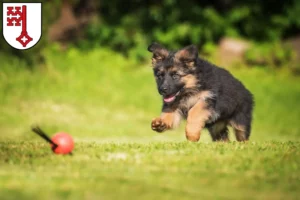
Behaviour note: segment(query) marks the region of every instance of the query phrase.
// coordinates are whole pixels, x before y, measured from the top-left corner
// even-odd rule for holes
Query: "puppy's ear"
[[[190,45],[186,47],[185,47],[177,52],[175,55],[175,59],[179,62],[185,63],[188,67],[193,67],[198,56],[198,50],[196,46],[194,45]]]
[[[153,65],[160,61],[161,61],[166,58],[169,54],[168,50],[159,44],[157,43],[153,43],[148,47],[148,51],[149,51],[153,53],[152,62]]]

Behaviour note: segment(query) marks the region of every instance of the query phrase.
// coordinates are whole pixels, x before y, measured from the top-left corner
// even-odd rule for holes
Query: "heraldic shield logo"
[[[3,34],[4,38],[8,44],[17,49],[23,50],[28,49],[32,47],[37,44],[41,37],[42,29],[42,14],[41,3],[3,3]]]

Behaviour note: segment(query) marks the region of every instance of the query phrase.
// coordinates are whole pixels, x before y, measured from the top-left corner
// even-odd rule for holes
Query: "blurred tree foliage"
[[[192,43],[196,44],[201,47],[208,43],[216,43],[221,38],[225,36],[244,38],[258,42],[272,42],[281,40],[298,34],[300,30],[300,1],[298,0],[222,0],[203,0],[199,1],[195,0],[184,1],[178,0],[133,0],[129,1],[117,0],[102,1],[94,0],[67,0],[65,1],[55,0],[43,2],[43,39],[37,47],[24,51],[16,51],[11,48],[2,40],[0,42],[1,46],[0,51],[10,55],[16,55],[20,57],[26,57],[31,62],[39,61],[44,48],[53,41],[48,40],[48,32],[49,28],[61,14],[60,10],[64,3],[69,3],[72,7],[72,11],[76,19],[80,20],[80,17],[87,11],[90,17],[83,26],[79,26],[72,31],[80,32],[80,34],[71,34],[72,40],[65,39],[65,41],[57,40],[86,50],[89,49],[104,46],[123,53],[129,57],[139,60],[143,60],[147,55],[145,50],[149,43],[153,41],[158,41],[170,48],[177,48]]]

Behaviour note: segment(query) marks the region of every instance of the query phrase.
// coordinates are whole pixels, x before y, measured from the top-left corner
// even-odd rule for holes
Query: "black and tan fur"
[[[251,128],[253,101],[252,94],[245,88],[241,82],[236,79],[226,70],[218,67],[198,57],[198,52],[196,46],[191,45],[177,51],[170,51],[159,44],[153,43],[147,49],[153,53],[152,63],[158,89],[163,98],[163,104],[161,116],[152,120],[151,126],[154,131],[161,132],[174,128],[179,125],[182,118],[187,120],[185,131],[187,139],[195,142],[199,140],[202,128],[208,128],[213,141],[228,141],[228,125],[233,126],[237,141],[245,141],[249,139]]]

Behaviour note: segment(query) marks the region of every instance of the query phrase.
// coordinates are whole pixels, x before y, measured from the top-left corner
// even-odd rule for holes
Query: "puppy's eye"
[[[162,78],[163,80],[163,74],[162,73],[158,73],[157,75],[156,73],[156,77],[161,80]]]
[[[153,58],[155,61],[161,61],[165,58],[159,55],[155,54],[154,53]]]
[[[180,75],[178,74],[173,74],[172,77],[175,81],[176,80],[180,78]]]

